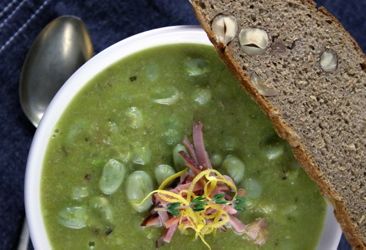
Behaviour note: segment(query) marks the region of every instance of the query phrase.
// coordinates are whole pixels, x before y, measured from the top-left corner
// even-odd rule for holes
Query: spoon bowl
[[[24,112],[33,125],[37,127],[39,122],[52,98],[67,79],[83,64],[93,56],[93,48],[91,40],[87,30],[84,24],[79,18],[71,16],[61,16],[50,23],[42,30],[33,43],[26,57],[22,70],[20,79],[19,92],[21,106]]]

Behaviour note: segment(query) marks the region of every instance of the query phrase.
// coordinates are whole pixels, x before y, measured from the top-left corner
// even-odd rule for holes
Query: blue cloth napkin
[[[23,192],[24,187],[23,183],[27,156],[31,141],[35,130],[22,113],[18,99],[18,85],[20,72],[25,56],[35,37],[48,22],[61,15],[74,15],[82,18],[89,29],[96,53],[112,44],[131,35],[144,31],[165,26],[189,24],[198,24],[187,0],[126,0],[122,1],[108,0],[101,1],[97,0],[80,1],[70,0],[0,0],[0,249],[15,249],[24,217]],[[318,4],[323,5],[338,18],[360,44],[364,51],[366,50],[366,0],[318,0]],[[351,249],[343,238],[338,249],[344,250]]]

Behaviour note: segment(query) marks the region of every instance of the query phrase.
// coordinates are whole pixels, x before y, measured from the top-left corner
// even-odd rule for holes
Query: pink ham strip
[[[203,126],[201,122],[200,122],[193,124],[193,143],[197,158],[199,164],[202,168],[203,169],[211,169],[212,167],[211,163],[209,159],[208,154],[205,148],[203,136],[203,131],[202,133]]]
[[[151,215],[146,218],[141,224],[142,227],[151,227],[155,226],[156,227],[161,227],[162,225],[162,224],[159,217],[155,214],[153,215]]]
[[[225,205],[224,208],[224,212],[225,210],[228,214],[233,215],[237,214],[237,210],[230,205]]]
[[[266,236],[267,232],[266,227],[267,229],[267,224],[265,220],[263,219],[259,219],[254,222],[248,225],[246,229],[245,228],[245,233],[250,239],[254,240],[256,244],[261,245],[263,245],[266,241]]]
[[[165,211],[159,211],[157,212],[160,219],[161,224],[163,225],[169,218],[169,216],[167,212]]]
[[[195,162],[191,159],[187,153],[183,151],[180,151],[179,153],[183,158],[187,167],[191,169],[194,175],[197,175],[200,171],[196,166]]]
[[[178,193],[183,190],[188,189],[190,187],[191,183],[190,182],[188,183],[178,185],[176,188],[170,190],[171,192]],[[197,183],[193,188],[193,192],[194,192],[198,191],[202,189],[202,185],[199,184],[201,183]]]
[[[206,215],[210,215],[216,212],[218,210],[210,208],[206,210],[205,213]]]
[[[234,216],[230,215],[229,218],[229,222],[232,227],[236,233],[241,234],[245,232],[245,226],[239,219]]]
[[[180,178],[180,183],[179,181],[180,184],[185,183],[188,181],[190,176],[189,173],[187,173],[183,174]],[[191,177],[190,179],[192,179]]]
[[[175,225],[176,223],[177,225],[180,219],[179,217],[171,217],[171,218],[167,220],[164,224],[164,225],[167,229]]]
[[[180,220],[177,220],[176,223],[172,224],[168,229],[163,237],[163,241],[166,243],[170,243],[171,240],[178,226],[178,221]]]
[[[194,151],[193,145],[192,145],[187,137],[185,137],[183,141],[183,145],[185,146],[193,160],[196,166],[198,163],[198,162],[195,150]]]

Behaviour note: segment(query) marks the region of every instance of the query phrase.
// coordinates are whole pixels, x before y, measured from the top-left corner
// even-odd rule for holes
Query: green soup
[[[268,224],[268,240],[260,249],[315,249],[322,229],[326,205],[317,188],[295,161],[287,144],[277,137],[269,120],[243,90],[211,47],[200,45],[186,44],[152,48],[125,58],[97,75],[74,99],[58,123],[48,147],[42,178],[42,208],[49,238],[54,249],[155,249],[155,240],[159,238],[162,228],[144,229],[139,226],[147,213],[137,213],[127,200],[128,176],[135,170],[145,170],[153,179],[154,189],[158,186],[153,170],[160,164],[167,164],[174,167],[172,152],[174,148],[187,135],[190,139],[192,124],[200,120],[204,125],[204,135],[206,147],[216,169],[224,173],[229,172],[222,162],[228,155],[238,157],[245,166],[244,174],[238,180],[238,185],[247,191],[245,210],[238,215],[243,223],[248,223],[259,217],[265,218]],[[205,237],[213,249],[259,249],[253,243],[229,230]],[[121,182],[102,192],[100,185],[104,167],[112,158],[125,166]],[[184,235],[177,231],[170,243],[160,248],[165,249],[208,249],[199,239],[195,240],[193,232]],[[103,181],[116,177],[112,174]]]

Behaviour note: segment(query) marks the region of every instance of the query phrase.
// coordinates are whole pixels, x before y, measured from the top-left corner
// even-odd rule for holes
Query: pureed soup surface
[[[215,168],[221,172],[226,173],[221,160],[231,154],[244,162],[245,168],[244,176],[238,185],[246,190],[245,209],[238,218],[246,225],[259,217],[264,218],[268,225],[268,240],[260,249],[314,249],[317,244],[322,228],[326,205],[317,188],[295,161],[287,144],[277,137],[269,120],[243,90],[211,47],[202,45],[184,44],[152,48],[125,58],[97,75],[74,99],[58,123],[48,147],[42,178],[42,204],[48,235],[54,249],[155,249],[155,240],[159,238],[163,228],[142,229],[140,225],[147,213],[137,213],[128,201],[126,192],[128,183],[127,178],[134,170],[144,170],[152,177],[155,190],[158,186],[153,170],[160,164],[168,164],[174,167],[172,152],[175,146],[181,142],[185,135],[191,139],[193,122],[199,121],[203,122],[205,145]],[[123,182],[112,195],[103,194],[100,188],[100,180],[104,167],[111,158],[125,165],[126,171]],[[259,249],[256,245],[230,230],[205,237],[213,249]],[[162,249],[208,249],[199,239],[195,240],[192,230],[186,236],[177,231],[170,244],[163,245]]]

